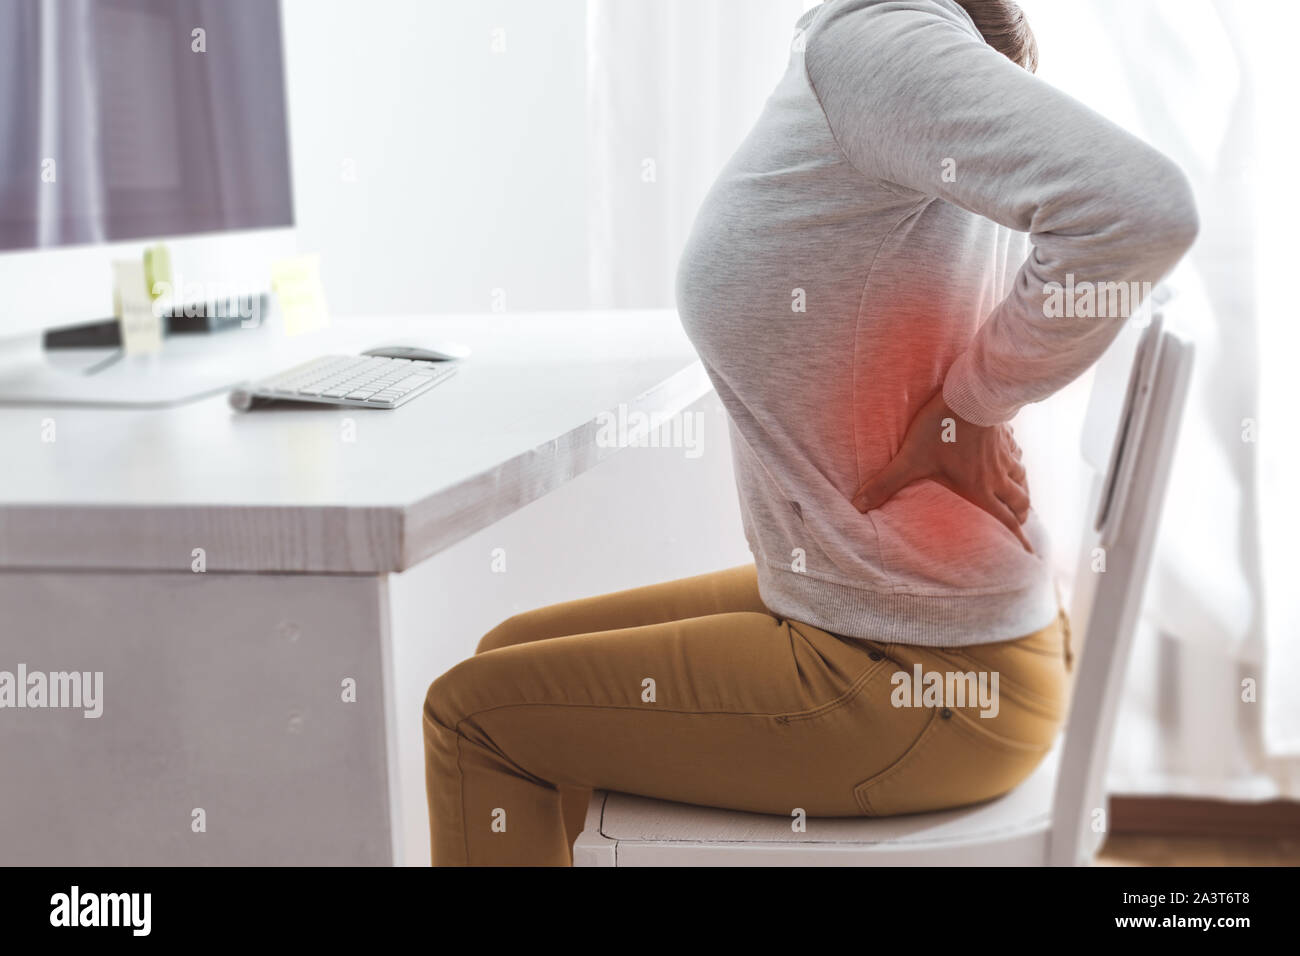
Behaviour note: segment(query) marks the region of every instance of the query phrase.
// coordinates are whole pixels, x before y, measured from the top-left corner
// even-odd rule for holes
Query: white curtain
[[[1287,35],[1284,20],[1296,20],[1286,3],[1209,0],[1102,0],[1066,6],[1039,0],[1021,0],[1041,43],[1042,76],[1174,157],[1188,173],[1196,192],[1203,227],[1197,245],[1169,281],[1175,295],[1167,317],[1197,344],[1197,362],[1137,646],[1126,689],[1110,785],[1118,791],[1178,793],[1255,800],[1297,794],[1293,758],[1300,750],[1300,708],[1289,688],[1298,674],[1294,573],[1295,505],[1283,491],[1282,475],[1295,475],[1300,462],[1277,420],[1285,407],[1261,387],[1295,330],[1280,301],[1280,289],[1297,251],[1265,171],[1290,159],[1272,129],[1289,126],[1280,90],[1294,88],[1294,68],[1283,51],[1266,51],[1268,38]],[[1102,385],[1119,389],[1121,368],[1101,368]],[[1264,253],[1275,261],[1273,269],[1261,269]]]
[[[1255,282],[1259,291],[1257,304],[1261,318],[1259,394],[1258,488],[1264,586],[1264,629],[1267,645],[1264,745],[1271,770],[1289,797],[1300,797],[1300,694],[1294,685],[1300,674],[1300,584],[1297,580],[1297,540],[1300,535],[1300,447],[1294,432],[1295,357],[1300,354],[1300,323],[1297,319],[1293,287],[1300,244],[1294,231],[1300,219],[1300,194],[1277,181],[1278,170],[1284,175],[1300,149],[1300,133],[1294,120],[1298,66],[1292,39],[1300,29],[1300,6],[1285,0],[1273,0],[1241,24],[1255,77],[1257,166],[1251,183],[1257,206]]]
[[[800,0],[588,0],[588,200],[590,305],[594,308],[671,307],[677,258],[704,193],[753,123],[785,67],[796,20],[810,4]]]
[[[1288,47],[1300,17],[1289,0],[1094,0],[1066,5],[1052,0],[1020,0],[1040,41],[1043,77],[1170,155],[1185,168],[1197,193],[1203,227],[1196,248],[1165,284],[1173,295],[1166,317],[1197,343],[1197,363],[1142,623],[1125,692],[1111,782],[1112,790],[1253,799],[1300,793],[1300,695],[1289,691],[1300,674],[1300,582],[1295,581],[1300,447],[1292,440],[1286,399],[1300,342],[1288,285],[1296,268],[1295,193],[1284,184],[1296,143],[1290,98],[1296,87],[1295,55]],[[785,64],[794,20],[813,3],[783,0],[589,0],[590,286],[593,306],[668,306],[678,251],[703,193],[756,116]],[[1066,585],[1074,570],[1086,493],[1079,455],[1080,429],[1090,387],[1123,388],[1128,356],[1111,356],[1083,379],[1020,417],[1036,505],[1054,531],[1054,563]]]

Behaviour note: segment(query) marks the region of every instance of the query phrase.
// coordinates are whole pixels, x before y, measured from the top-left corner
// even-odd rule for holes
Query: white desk
[[[0,710],[0,863],[423,863],[416,834],[424,814],[417,707],[430,680],[471,650],[482,630],[545,592],[589,593],[629,574],[608,573],[629,549],[626,534],[655,525],[646,547],[687,556],[657,578],[743,560],[720,409],[710,410],[706,467],[684,463],[681,451],[634,449],[611,486],[583,485],[565,502],[563,489],[619,449],[598,439],[599,416],[623,406],[667,418],[709,398],[709,384],[671,311],[474,316],[344,323],[301,344],[307,355],[413,341],[455,341],[474,349],[456,376],[398,410],[271,408],[238,415],[218,396],[170,409],[0,407],[0,669],[104,671],[104,715],[36,709]],[[591,504],[618,507],[621,484],[648,471],[642,496],[673,483],[700,488],[709,517],[649,513],[580,530],[593,566],[563,541],[550,541],[548,558],[527,557],[539,537],[558,534]],[[492,547],[482,535],[514,536],[515,574],[484,583]],[[564,586],[531,590],[518,562],[567,570]],[[524,507],[555,491],[563,515]],[[474,578],[456,549],[474,541]],[[488,602],[467,619],[453,608],[485,597]],[[342,701],[347,680],[356,681],[356,702]],[[194,571],[195,549],[203,549],[206,571]],[[201,808],[206,831],[191,825]]]

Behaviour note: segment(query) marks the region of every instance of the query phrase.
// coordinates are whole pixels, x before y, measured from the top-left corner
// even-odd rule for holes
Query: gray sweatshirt
[[[940,389],[961,420],[998,424],[1071,382],[1101,355],[1145,293],[1177,263],[1197,235],[1197,218],[1187,179],[1169,159],[994,51],[954,0],[828,0],[799,19],[788,68],[752,129],[703,202],[677,271],[677,300],[681,318],[727,410],[746,536],[757,564],[761,597],[773,612],[844,636],[936,646],[1014,639],[1049,625],[1057,611],[1042,524],[1033,512],[1024,528],[1037,553],[1031,556],[997,519],[933,481],[915,482],[877,510],[861,515],[850,502],[857,488],[896,454],[913,414]]]

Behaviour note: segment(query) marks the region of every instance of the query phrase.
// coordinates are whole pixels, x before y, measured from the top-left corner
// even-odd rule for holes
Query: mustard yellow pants
[[[423,716],[433,864],[438,865],[568,865],[592,788],[601,788],[681,802],[789,816],[799,808],[812,817],[879,816],[949,808],[989,799],[1010,790],[1033,770],[1052,743],[1062,720],[1068,688],[1069,636],[1063,613],[1050,627],[1019,639],[960,647],[935,648],[848,638],[774,615],[761,604],[753,565],[534,610],[509,619],[482,638],[477,653],[438,678],[428,690]]]

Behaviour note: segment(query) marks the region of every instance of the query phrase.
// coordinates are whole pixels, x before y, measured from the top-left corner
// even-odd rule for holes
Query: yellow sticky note
[[[329,317],[320,276],[319,255],[307,254],[276,261],[272,267],[272,289],[278,300],[284,321],[286,334],[293,336],[329,327]]]
[[[162,349],[163,327],[162,318],[154,313],[153,302],[147,282],[144,263],[139,260],[114,261],[115,298],[120,326],[123,352],[128,355],[156,353]]]

